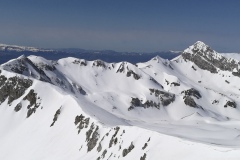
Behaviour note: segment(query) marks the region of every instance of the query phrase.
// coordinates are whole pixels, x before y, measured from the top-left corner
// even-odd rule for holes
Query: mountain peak
[[[26,57],[24,54],[19,57],[16,59],[25,59]]]
[[[201,41],[198,41],[194,43],[194,45],[205,46],[207,45],[205,43]]]
[[[207,51],[213,52],[213,50],[207,45],[203,42],[202,41],[198,41],[196,42],[192,45],[188,47],[188,48],[183,51],[187,53],[193,53],[191,54],[195,53],[200,52],[198,51],[205,52],[209,52]]]
[[[238,72],[236,74],[234,73],[236,72],[232,73],[238,76],[240,75],[240,71],[238,71],[238,66],[238,61],[235,60],[230,58],[227,58],[218,53],[212,49],[207,45],[204,43],[200,41],[197,41],[196,43],[184,50],[180,57],[182,57],[186,60],[192,61],[196,65],[201,69],[210,71],[212,73],[218,73],[218,69],[225,71],[229,71],[232,72],[237,70]]]
[[[197,50],[204,50],[204,51],[208,49],[209,48],[211,48],[203,42],[201,41],[197,41],[197,42],[193,44],[194,49]]]

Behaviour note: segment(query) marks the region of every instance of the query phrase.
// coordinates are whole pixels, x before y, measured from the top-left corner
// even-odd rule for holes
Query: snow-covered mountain
[[[100,60],[88,61],[71,57],[53,61],[37,56],[22,56],[1,65],[0,86],[0,159],[8,160],[17,159],[31,160],[54,159],[60,160],[71,159],[81,159],[85,160],[94,159],[100,160],[121,159],[131,159],[149,160],[162,159],[166,160],[175,159],[197,159],[201,160],[226,159],[238,159],[240,155],[240,97],[240,81],[239,61],[231,58],[227,58],[213,50],[204,43],[199,41],[183,51],[181,55],[169,61],[157,56],[144,63],[132,64],[128,62],[108,63]]]
[[[235,59],[239,61],[240,61],[240,53],[221,53],[222,55],[226,57]]]

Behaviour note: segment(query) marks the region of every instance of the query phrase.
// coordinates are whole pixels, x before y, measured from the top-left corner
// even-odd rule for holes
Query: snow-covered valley
[[[183,51],[181,55],[171,60],[166,60],[157,56],[144,63],[132,64],[128,62],[108,63],[100,60],[88,61],[71,57],[53,61],[36,56],[22,56],[0,65],[0,159],[9,160],[21,159],[28,160],[62,160],[69,159],[73,160],[128,159],[153,160],[158,159],[171,160],[175,159],[236,160],[240,158],[240,62],[232,58],[227,58],[213,50],[202,42],[199,41]]]

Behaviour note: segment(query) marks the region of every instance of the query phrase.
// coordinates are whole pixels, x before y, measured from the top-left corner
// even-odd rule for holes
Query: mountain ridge
[[[194,49],[194,54],[198,54],[198,60],[189,53],[192,49],[184,50],[182,54],[170,61],[157,56],[146,62],[134,64],[127,62],[110,63],[99,60],[89,61],[72,57],[60,59],[56,61],[48,60],[42,57],[34,56],[20,57],[0,65],[0,125],[3,129],[0,133],[4,138],[0,148],[3,152],[0,159],[16,159],[16,157],[24,159],[43,159],[43,153],[47,153],[46,159],[138,159],[142,160],[153,159],[170,159],[176,156],[180,159],[217,159],[221,158],[226,159],[239,157],[239,148],[240,144],[239,133],[240,128],[238,124],[240,115],[239,76],[233,74],[234,68],[221,68],[220,63],[225,65],[229,63],[227,58],[219,56],[216,51],[217,58],[212,55],[215,51],[207,49],[206,45],[201,44],[200,48]],[[203,63],[211,64],[216,69],[216,73],[206,68],[201,68]],[[17,148],[25,143],[26,151],[23,146],[18,152]],[[12,147],[15,154],[9,154]],[[239,62],[235,60],[234,66]]]

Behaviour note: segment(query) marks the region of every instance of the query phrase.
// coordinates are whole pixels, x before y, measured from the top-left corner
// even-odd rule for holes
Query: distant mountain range
[[[61,49],[42,49],[31,47],[12,45],[0,44],[0,64],[4,63],[11,59],[19,57],[21,55],[29,56],[31,55],[40,56],[50,60],[56,60],[67,57],[73,57],[78,58],[85,59],[90,61],[98,59],[102,60],[106,62],[117,62],[126,61],[132,63],[144,62],[156,56],[159,56],[165,59],[169,59],[169,60],[179,55],[181,53],[177,51],[166,51],[150,53],[146,53],[124,52],[118,52],[110,50],[87,50],[75,48]]]

